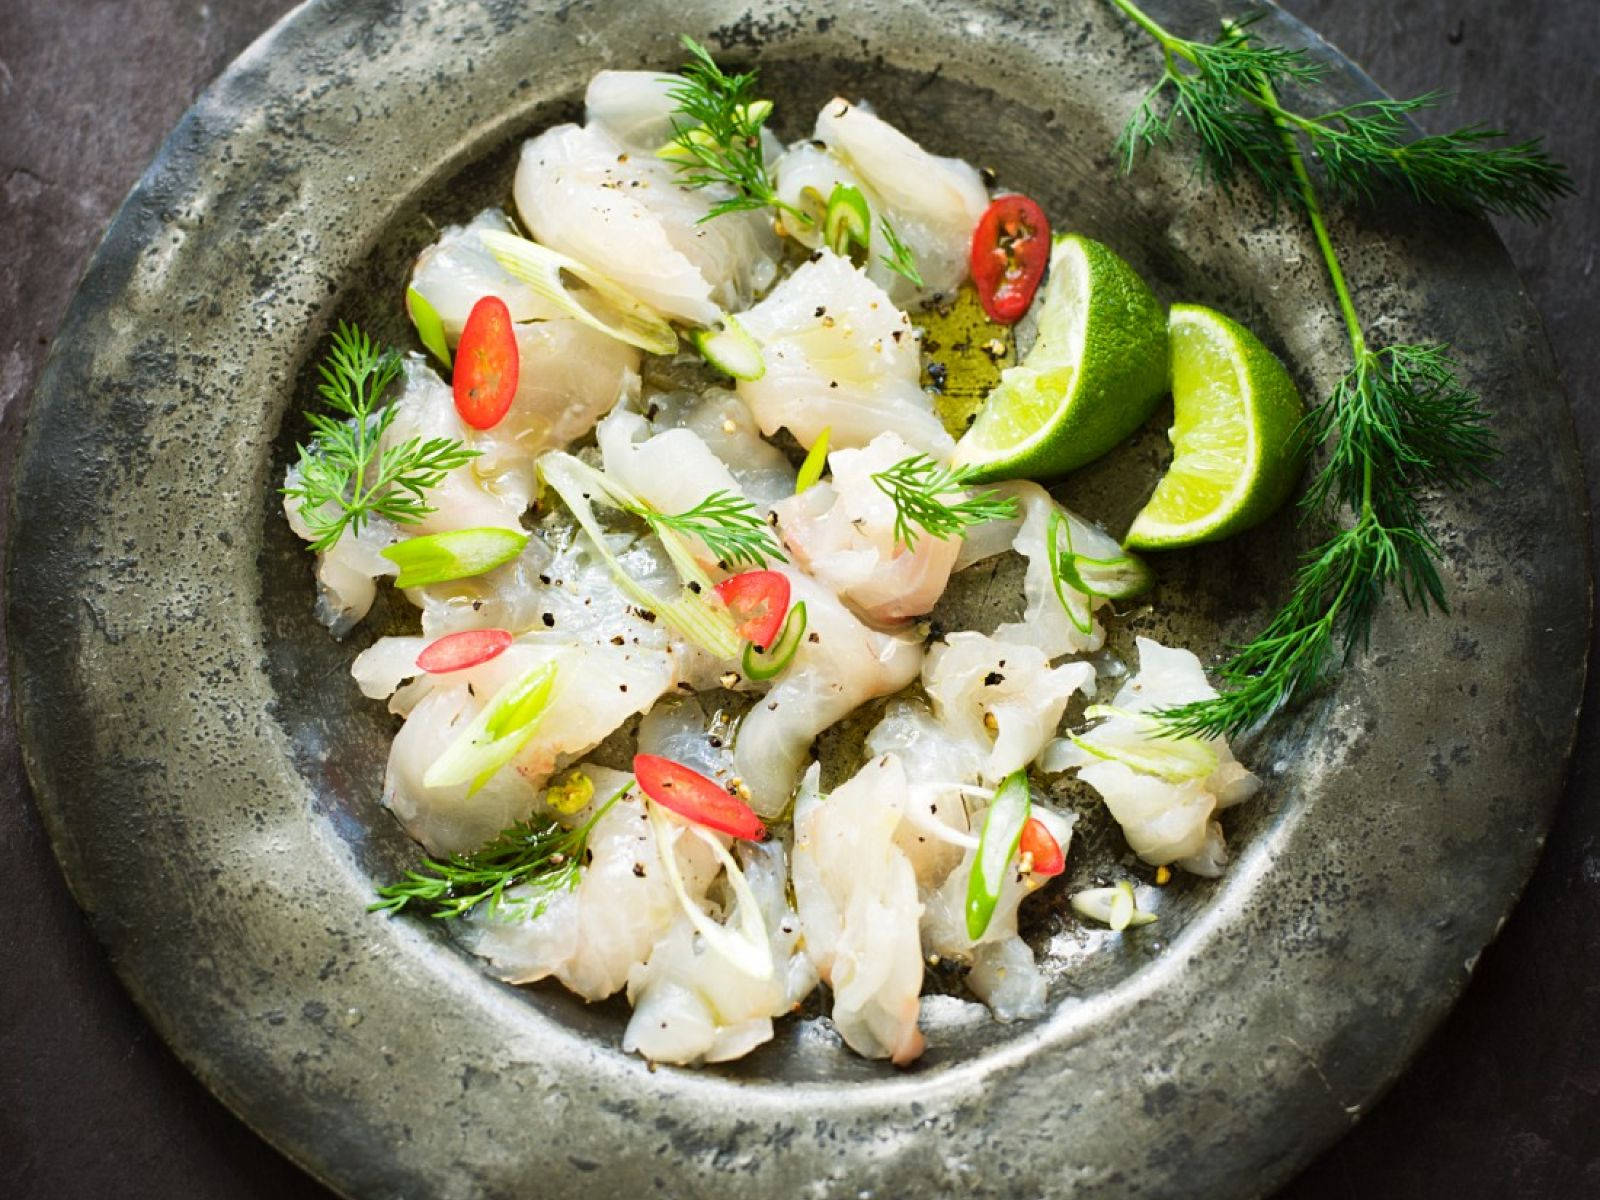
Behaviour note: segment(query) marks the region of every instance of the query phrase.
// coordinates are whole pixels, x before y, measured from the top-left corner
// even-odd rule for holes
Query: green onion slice
[[[537,460],[541,477],[563,500],[610,569],[618,586],[637,606],[657,614],[682,635],[718,658],[731,659],[739,654],[742,642],[727,608],[714,598],[714,584],[695,561],[688,543],[674,530],[657,527],[655,531],[685,586],[676,600],[661,599],[628,575],[607,543],[590,501],[593,495],[627,511],[637,512],[648,507],[641,497],[573,456],[562,452],[549,452]]]
[[[761,379],[765,372],[765,362],[759,345],[732,314],[724,313],[718,329],[695,329],[688,334],[691,344],[711,366],[738,380],[751,381]]]
[[[1167,736],[1166,727],[1150,714],[1131,711],[1107,705],[1091,705],[1084,711],[1087,719],[1118,718],[1134,723],[1132,734],[1112,740],[1100,730],[1071,737],[1071,741],[1086,753],[1103,760],[1120,762],[1136,771],[1174,783],[1181,783],[1210,776],[1218,767],[1218,757],[1213,747],[1199,738]]]
[[[469,796],[481,789],[494,774],[514,758],[536,731],[547,709],[557,676],[557,662],[546,662],[534,667],[499,690],[467,727],[424,774],[423,783],[429,788],[447,787],[470,781]]]
[[[1124,599],[1147,591],[1153,582],[1154,575],[1141,560],[1130,554],[1107,558],[1093,558],[1076,553],[1073,548],[1072,521],[1058,509],[1052,509],[1047,528],[1046,548],[1053,586],[1059,602],[1075,627],[1087,635],[1092,629],[1091,598]],[[1066,592],[1067,587],[1087,598],[1081,605],[1073,605]]]
[[[831,430],[831,426],[824,426],[803,461],[796,478],[795,494],[801,494],[817,483],[825,469]]]
[[[404,589],[480,575],[516,558],[527,544],[530,535],[501,527],[479,527],[416,537],[399,542],[383,549],[380,553],[401,569],[395,586]]]
[[[757,980],[771,979],[774,971],[770,941],[760,907],[744,874],[735,860],[715,834],[696,825],[678,823],[659,805],[646,797],[645,804],[661,861],[671,886],[683,910],[706,944],[741,972]],[[688,894],[682,880],[675,854],[672,833],[675,824],[682,831],[679,836],[696,835],[709,847],[725,871],[736,900],[737,930],[713,921]]]
[[[984,934],[991,920],[1010,864],[1016,857],[1021,834],[1030,814],[1031,802],[1025,771],[1019,769],[1004,780],[986,814],[969,880],[965,910],[967,935],[974,943]]]
[[[1071,899],[1072,907],[1079,915],[1108,925],[1115,932],[1150,924],[1157,920],[1156,914],[1138,909],[1135,891],[1130,881],[1122,880],[1114,887],[1086,889],[1073,895]]]
[[[677,335],[665,319],[615,282],[586,265],[523,237],[497,230],[483,230],[479,235],[481,242],[509,273],[529,284],[537,294],[559,307],[568,315],[614,338],[654,354],[674,354],[678,347]]]
[[[747,678],[756,681],[764,681],[774,677],[785,669],[795,657],[807,628],[807,617],[805,601],[798,601],[792,605],[772,646],[766,652],[758,652],[753,643],[745,642],[741,665],[743,673]]]
[[[859,188],[836,182],[828,200],[824,221],[824,241],[833,252],[846,257],[852,245],[866,251],[870,245],[871,215],[867,201]]]
[[[407,288],[406,297],[407,309],[422,344],[449,370],[452,365],[452,359],[442,320],[437,311],[413,285]]]

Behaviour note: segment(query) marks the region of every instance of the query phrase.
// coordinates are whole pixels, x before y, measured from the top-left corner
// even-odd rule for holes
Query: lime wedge
[[[955,451],[955,465],[977,467],[973,480],[1023,477],[1046,478],[1063,474],[1104,454],[1146,421],[1168,387],[1167,324],[1161,305],[1133,269],[1104,245],[1071,233],[1055,238],[1049,276],[1039,314],[1037,341],[1021,363],[1005,370]]]
[[[1169,433],[1175,453],[1170,467],[1128,532],[1126,546],[1142,550],[1161,550],[1221,539],[1258,524],[1283,504],[1299,479],[1305,460],[1297,430],[1305,410],[1294,384],[1281,362],[1246,328],[1204,306],[1173,305],[1170,318],[1174,423]]]

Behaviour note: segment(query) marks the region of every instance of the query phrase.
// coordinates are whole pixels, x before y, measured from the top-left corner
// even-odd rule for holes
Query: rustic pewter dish
[[[1499,483],[1437,505],[1455,612],[1425,621],[1390,605],[1373,643],[1325,696],[1242,749],[1269,786],[1228,823],[1237,858],[1224,880],[1173,888],[1156,937],[1095,940],[1055,912],[1034,923],[1033,940],[1051,951],[1053,1012],[1037,1023],[933,1022],[930,1053],[910,1072],[855,1059],[815,1020],[786,1023],[772,1045],[725,1070],[654,1070],[619,1050],[620,1009],[491,982],[434,924],[366,916],[371,885],[413,852],[376,802],[389,723],[349,682],[345,667],[371,629],[337,645],[311,619],[310,561],[283,525],[276,491],[320,338],[337,315],[403,339],[399,280],[432,228],[504,193],[517,140],[573,110],[585,80],[600,66],[674,65],[676,32],[695,32],[728,60],[759,59],[785,135],[798,135],[828,94],[863,95],[932,149],[995,165],[1061,223],[1112,243],[1168,298],[1215,304],[1256,327],[1318,396],[1342,369],[1342,340],[1309,237],[1250,199],[1218,200],[1172,155],[1121,179],[1108,148],[1156,61],[1098,0],[1025,11],[999,4],[740,5],[736,3],[385,5],[329,0],[302,7],[244,54],[185,118],[115,221],[64,324],[34,402],[19,474],[9,610],[25,756],[62,865],[124,980],[162,1035],[220,1098],[307,1169],[349,1196],[758,1195],[1228,1197],[1264,1194],[1355,1120],[1446,1010],[1528,874],[1561,786],[1583,680],[1588,607],[1581,491],[1570,421],[1535,314],[1487,224],[1396,207],[1337,215],[1334,227],[1365,303],[1393,331],[1456,342],[1498,419]],[[1296,533],[1287,517],[1247,540],[1161,560],[1157,619],[1135,613],[1128,628],[1166,629],[1204,654],[1256,625],[1285,589]],[[1127,481],[1152,477],[1150,437],[1072,481],[1066,496],[1119,529],[1139,502]],[[1275,9],[1262,29],[1336,64],[1329,88],[1343,101],[1374,94],[1370,82]],[[1178,29],[1208,29],[1221,4],[1151,0]]]

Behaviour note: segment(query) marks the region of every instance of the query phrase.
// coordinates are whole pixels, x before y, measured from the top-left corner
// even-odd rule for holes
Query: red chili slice
[[[1055,876],[1064,872],[1065,866],[1064,856],[1059,844],[1047,827],[1036,818],[1030,817],[1024,826],[1019,840],[1019,855],[1032,855],[1032,873],[1048,876]]]
[[[453,378],[453,392],[456,409],[462,420],[475,429],[486,430],[496,425],[506,414],[516,394],[519,369],[519,353],[511,317],[505,303],[496,296],[488,295],[478,300],[469,314],[457,349]]]
[[[984,212],[974,232],[970,254],[970,272],[984,310],[991,319],[1002,324],[1014,324],[1026,313],[1043,278],[1051,253],[1050,225],[1042,209],[1031,198],[1018,194],[1007,194],[997,197]]]
[[[637,783],[648,797],[673,812],[696,824],[743,839],[758,841],[766,838],[766,828],[751,808],[714,781],[677,762],[656,755],[640,754],[634,757],[633,769]]]
[[[425,647],[418,655],[416,665],[424,671],[433,674],[441,674],[473,667],[496,657],[512,644],[513,635],[504,629],[473,629],[442,636]]]
[[[788,610],[791,590],[789,578],[779,572],[767,570],[753,570],[730,577],[715,585],[715,591],[730,611],[736,624],[738,634],[761,650],[768,648],[777,636]]]

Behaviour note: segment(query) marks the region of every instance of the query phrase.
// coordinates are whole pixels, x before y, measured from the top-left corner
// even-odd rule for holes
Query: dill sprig
[[[1284,128],[1304,137],[1336,193],[1372,200],[1381,190],[1399,188],[1423,203],[1536,219],[1546,216],[1550,202],[1574,191],[1569,171],[1549,156],[1538,138],[1497,146],[1504,132],[1475,124],[1442,134],[1412,136],[1406,118],[1441,101],[1437,91],[1405,99],[1379,98],[1308,116],[1284,107],[1276,94],[1284,85],[1314,83],[1325,70],[1307,51],[1262,44],[1248,32],[1252,20],[1227,22],[1216,40],[1208,43],[1176,37],[1128,0],[1110,1],[1158,42],[1165,62],[1162,77],[1149,89],[1119,139],[1118,150],[1129,167],[1141,152],[1172,141],[1176,128],[1186,125],[1197,137],[1202,169],[1225,189],[1241,174],[1255,177],[1274,198],[1299,198],[1298,182],[1281,143]]]
[[[459,919],[483,904],[491,919],[532,920],[541,914],[554,894],[572,889],[578,883],[589,836],[601,817],[632,787],[632,779],[601,804],[583,825],[569,830],[555,821],[521,821],[504,830],[478,850],[441,860],[425,859],[421,870],[408,870],[401,881],[378,889],[379,900],[368,906],[368,911],[400,912],[413,904],[429,908],[434,919]],[[531,894],[507,896],[509,889],[527,886]]]
[[[750,501],[719,488],[688,511],[677,514],[668,514],[643,506],[627,508],[630,512],[646,521],[653,529],[670,529],[682,535],[698,538],[712,555],[728,567],[746,565],[755,568],[765,567],[769,558],[779,562],[786,561],[768,526]]]
[[[1475,131],[1426,166],[1414,167],[1398,140],[1405,114],[1419,101],[1355,105],[1332,114],[1341,126],[1298,118],[1279,104],[1276,82],[1314,78],[1304,62],[1253,42],[1239,23],[1225,23],[1214,60],[1195,43],[1174,38],[1125,0],[1111,0],[1161,43],[1168,67],[1161,85],[1178,89],[1173,111],[1162,125],[1149,96],[1123,135],[1124,152],[1168,137],[1177,116],[1195,128],[1208,171],[1222,182],[1246,168],[1273,194],[1290,194],[1304,209],[1318,244],[1350,340],[1352,367],[1301,427],[1308,444],[1325,447],[1325,461],[1300,503],[1337,528],[1301,559],[1289,600],[1261,633],[1238,647],[1217,672],[1228,689],[1214,698],[1164,710],[1158,716],[1171,734],[1232,735],[1255,724],[1318,684],[1339,649],[1346,658],[1368,644],[1376,610],[1391,587],[1421,612],[1448,607],[1438,564],[1443,554],[1422,510],[1421,498],[1433,489],[1458,489],[1482,478],[1495,449],[1481,400],[1460,382],[1447,347],[1430,343],[1373,347],[1359,317],[1301,148],[1301,135],[1319,152],[1335,189],[1364,190],[1378,183],[1405,182],[1420,199],[1534,216],[1571,187],[1562,168],[1529,160],[1522,142],[1509,159],[1459,149],[1482,142]],[[1345,145],[1341,162],[1329,163],[1328,145]],[[1194,74],[1175,70],[1174,56],[1195,66]]]
[[[958,534],[966,527],[988,521],[1013,518],[1019,513],[1017,501],[992,490],[973,495],[965,493],[965,487],[976,467],[944,467],[925,454],[916,454],[870,476],[873,482],[894,504],[896,511],[894,534],[897,541],[909,550],[915,548],[918,527],[936,539],[946,539]],[[952,496],[961,497],[952,504],[944,498]]]
[[[880,261],[891,270],[905,278],[918,288],[923,288],[925,284],[917,269],[914,253],[902,240],[890,222],[885,218],[880,218],[880,228],[889,252],[880,256]]]
[[[379,407],[384,394],[401,372],[401,356],[393,349],[381,349],[359,328],[341,321],[334,335],[332,348],[318,369],[321,379],[317,391],[332,412],[306,411],[315,435],[309,445],[299,445],[299,484],[281,491],[300,501],[299,512],[313,535],[312,549],[319,552],[331,549],[347,529],[358,535],[363,523],[376,516],[404,524],[416,523],[434,511],[423,495],[450,472],[478,455],[455,438],[414,438],[378,451],[397,413],[392,404]]]
[[[685,34],[680,41],[690,57],[668,94],[674,102],[672,152],[682,185],[690,188],[721,187],[733,193],[716,202],[701,221],[707,221],[726,213],[774,208],[802,224],[812,224],[811,217],[780,200],[766,163],[761,131],[774,106],[755,95],[756,71],[730,75],[722,71],[704,46]]]

